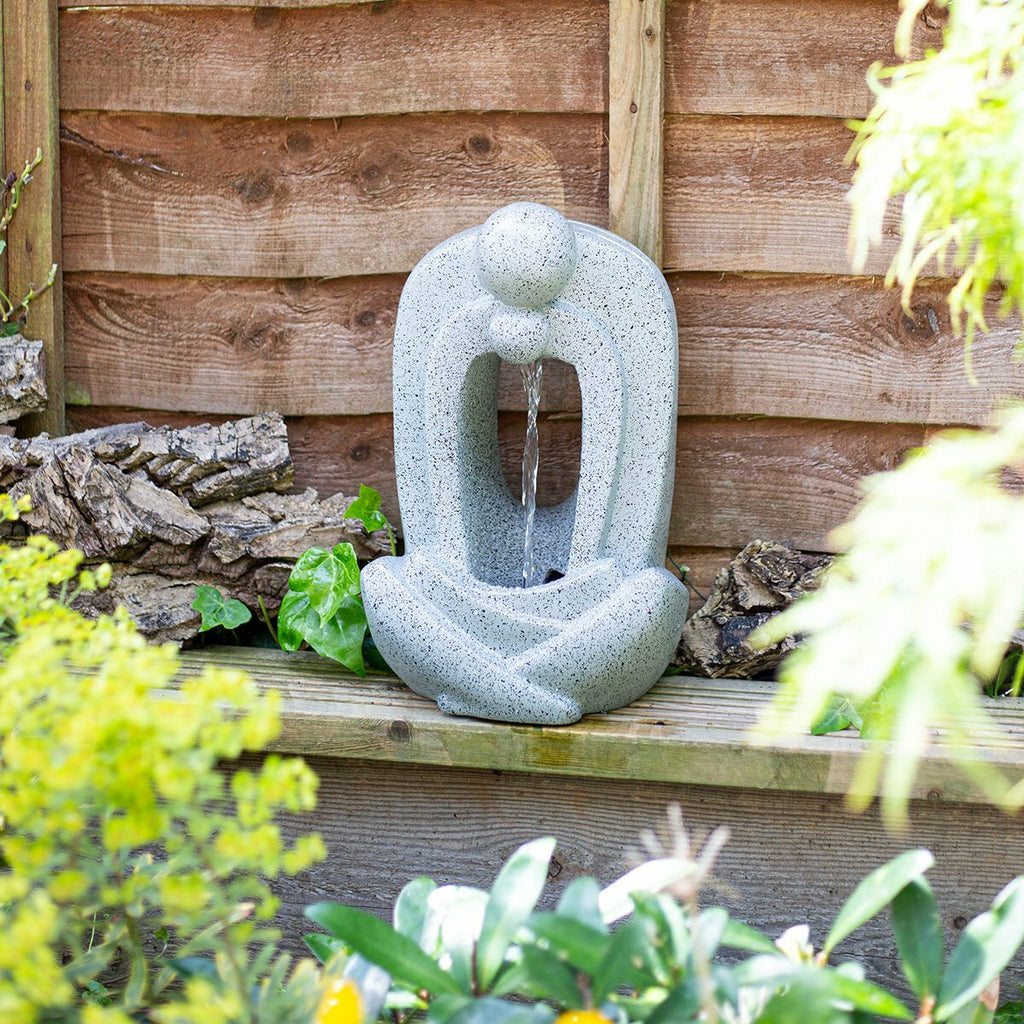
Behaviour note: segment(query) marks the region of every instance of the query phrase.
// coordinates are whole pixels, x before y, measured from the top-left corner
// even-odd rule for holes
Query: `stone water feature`
[[[664,566],[673,482],[677,395],[677,336],[674,306],[661,272],[639,250],[607,230],[567,220],[548,206],[516,202],[497,211],[481,226],[452,237],[426,255],[410,275],[400,301],[394,341],[395,458],[406,555],[375,560],[363,572],[363,598],[373,637],[386,660],[408,685],[449,713],[517,723],[568,724],[587,714],[621,707],[645,693],[666,668],[679,640],[687,606],[686,589]],[[497,432],[497,387],[501,361],[529,367],[543,359],[559,359],[575,367],[581,389],[583,418],[579,481],[573,495],[555,507],[529,507],[530,439],[527,445],[527,485],[523,497],[511,495],[500,466]]]

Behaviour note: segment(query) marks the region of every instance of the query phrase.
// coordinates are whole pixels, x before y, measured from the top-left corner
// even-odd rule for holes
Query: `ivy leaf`
[[[348,507],[344,513],[344,517],[361,521],[369,533],[389,528],[389,522],[381,510],[382,500],[378,491],[371,487],[360,484],[358,497]]]
[[[358,562],[351,544],[345,543],[335,546],[330,552],[323,548],[313,547],[304,552],[295,563],[288,581],[289,592],[304,594],[308,599],[311,610],[317,615],[321,626],[325,626],[346,599],[360,594],[360,579]]]
[[[365,675],[362,646],[368,626],[361,597],[348,597],[343,600],[332,618],[323,623],[313,607],[308,594],[289,589],[282,602],[278,617],[278,641],[283,650],[296,651],[304,641],[322,656],[336,660],[360,676]]]
[[[821,735],[844,730],[851,726],[859,730],[862,726],[863,721],[860,713],[854,704],[845,696],[833,694],[829,698],[825,709],[816,721],[811,725],[811,735]]]
[[[234,629],[252,619],[251,611],[241,602],[236,599],[226,599],[217,588],[199,585],[195,589],[196,595],[191,606],[201,614],[200,633],[219,626],[228,629]]]
[[[0,325],[0,337],[12,337],[20,334],[21,328],[19,324],[13,321],[9,321]],[[0,253],[4,250],[0,249]]]

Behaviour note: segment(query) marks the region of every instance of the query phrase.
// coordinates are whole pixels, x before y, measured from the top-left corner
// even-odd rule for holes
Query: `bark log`
[[[43,347],[42,341],[30,341],[18,335],[0,339],[0,423],[11,422],[28,413],[43,411],[46,407],[47,395],[44,372]]]
[[[790,605],[801,595],[816,588],[824,570],[832,561],[831,555],[802,552],[782,543],[758,540],[749,544],[724,568],[718,572],[711,592],[704,605],[686,623],[673,665],[688,673],[710,677],[753,678],[771,671],[798,643],[798,638],[790,637],[766,649],[756,650],[748,643],[751,633]]]
[[[143,633],[156,640],[183,640],[196,634],[201,620],[191,606],[196,584],[212,585],[257,611],[261,599],[269,612],[277,611],[293,561],[308,547],[352,543],[359,558],[369,559],[391,550],[384,534],[367,535],[360,522],[345,520],[343,513],[352,499],[339,494],[321,501],[314,489],[301,494],[281,494],[293,480],[284,422],[275,413],[213,426],[178,430],[154,429],[144,424],[117,425],[60,438],[0,439],[0,489],[31,497],[32,509],[16,524],[3,524],[0,534],[42,533],[84,552],[88,562],[110,561],[115,574],[109,589],[80,599],[82,609],[92,613],[108,612],[123,602]]]

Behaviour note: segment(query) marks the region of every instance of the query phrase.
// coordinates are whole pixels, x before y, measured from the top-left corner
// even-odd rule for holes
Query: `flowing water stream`
[[[524,447],[522,471],[522,498],[525,522],[523,549],[523,586],[530,587],[539,583],[534,547],[534,532],[536,512],[537,483],[539,454],[539,441],[537,423],[542,384],[542,364],[539,360],[521,366],[522,378],[528,401],[526,437]]]

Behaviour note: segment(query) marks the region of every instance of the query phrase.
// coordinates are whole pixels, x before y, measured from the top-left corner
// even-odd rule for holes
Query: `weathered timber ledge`
[[[220,646],[182,654],[187,674],[207,665],[246,670],[261,688],[275,688],[282,694],[282,733],[271,749],[305,756],[651,782],[835,795],[847,792],[856,760],[867,745],[852,732],[801,737],[785,744],[754,746],[747,735],[775,690],[771,682],[674,676],[663,678],[645,697],[626,708],[600,715],[590,715],[576,725],[561,727],[508,725],[445,715],[431,702],[417,696],[394,676],[373,673],[362,679],[315,654]],[[969,804],[986,802],[939,744],[924,760],[912,794],[915,799]],[[1015,781],[1024,777],[1024,699],[1003,698],[994,704],[992,718],[1001,731],[993,734],[985,756]]]

